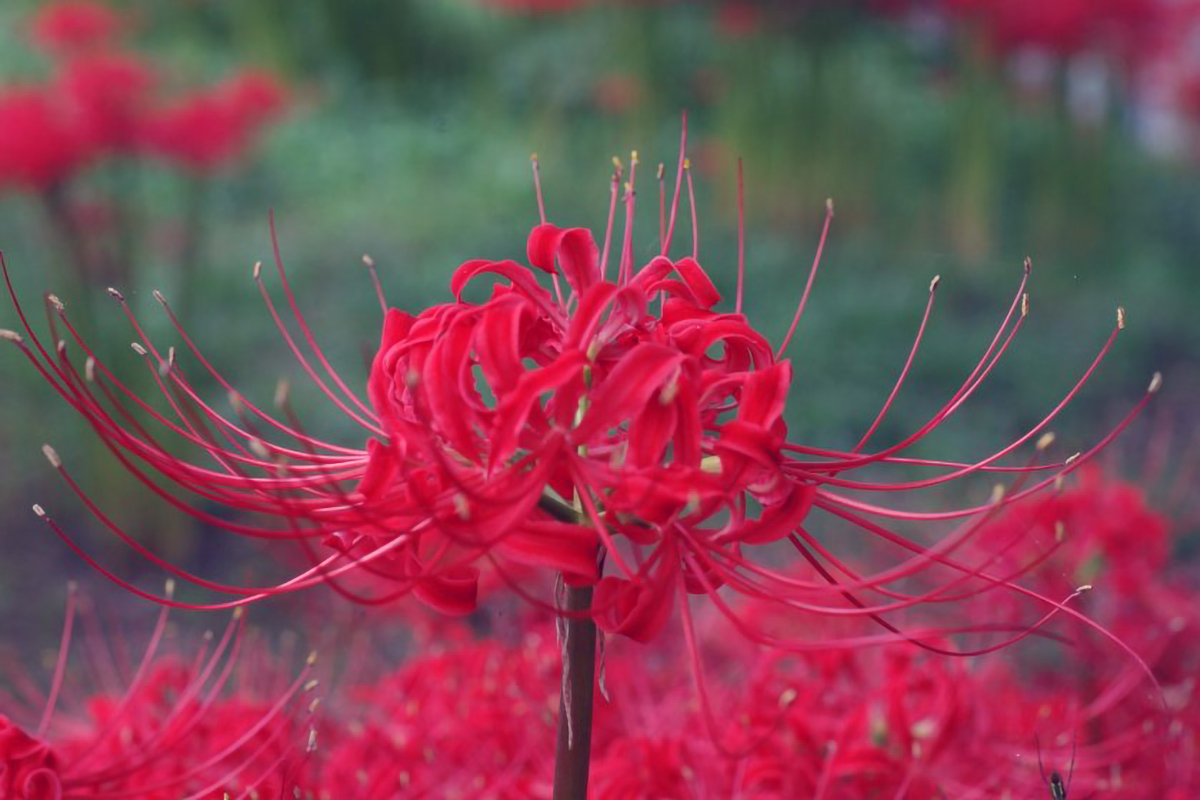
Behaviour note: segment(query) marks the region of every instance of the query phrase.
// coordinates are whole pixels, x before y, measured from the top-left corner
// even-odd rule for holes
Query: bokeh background
[[[362,385],[381,319],[362,255],[374,257],[390,303],[409,310],[448,300],[449,273],[467,258],[520,258],[537,215],[529,155],[537,152],[550,221],[604,229],[612,156],[641,155],[638,258],[658,252],[656,164],[666,163],[669,189],[685,109],[700,223],[700,259],[731,298],[736,277],[736,160],[744,158],[748,314],[777,343],[788,329],[831,197],[837,209],[822,269],[791,355],[797,371],[789,419],[796,439],[834,447],[852,444],[874,417],[904,361],[933,275],[941,275],[938,304],[911,379],[876,441],[894,440],[926,420],[969,373],[994,333],[1031,256],[1031,318],[1007,358],[968,407],[929,442],[929,452],[951,458],[979,457],[1042,417],[1081,376],[1125,306],[1130,323],[1098,374],[1056,427],[1073,450],[1095,440],[1141,395],[1153,371],[1163,371],[1167,385],[1152,415],[1129,433],[1127,473],[1137,476],[1139,440],[1166,429],[1184,452],[1196,417],[1200,225],[1200,3],[1163,0],[819,0],[593,3],[565,0],[141,0],[110,3],[113,17],[46,20],[38,1],[0,3],[0,245],[20,296],[40,314],[41,293],[53,290],[117,371],[139,389],[152,381],[129,347],[130,326],[104,289],[117,285],[163,346],[179,342],[150,293],[161,289],[205,351],[247,395],[269,405],[278,377],[291,380],[299,414],[313,431],[361,445],[353,426],[332,413],[290,360],[250,277],[253,263],[271,260],[267,210],[273,209],[292,285],[322,345],[351,385]],[[159,581],[108,536],[67,492],[38,450],[50,441],[103,506],[139,537],[211,577],[244,580],[260,567],[243,548],[172,513],[126,477],[14,348],[0,349],[0,638],[49,646],[56,638],[67,579],[80,580],[115,608],[126,599],[86,568],[28,509],[40,502],[99,559],[134,580]],[[0,304],[0,328],[18,326],[8,302]],[[691,238],[685,213],[678,242]]]

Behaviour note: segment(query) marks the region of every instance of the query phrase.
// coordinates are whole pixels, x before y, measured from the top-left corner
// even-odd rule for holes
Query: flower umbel
[[[29,677],[7,666],[0,679],[0,796],[14,800],[41,800],[81,798],[136,798],[143,800],[245,796],[279,796],[304,787],[315,728],[304,720],[317,707],[311,695],[318,682],[311,679],[314,656],[295,677],[284,674],[272,659],[246,645],[244,614],[236,611],[222,632],[208,632],[189,653],[168,649],[167,608],[162,608],[140,659],[132,664],[109,641],[109,634],[72,587],[69,597],[61,642],[49,689],[43,694]],[[90,658],[72,668],[70,655],[76,623],[84,621]]]
[[[1158,378],[1128,417],[1091,449],[1063,461],[1046,461],[1046,428],[1095,370],[1124,324],[1124,314],[1079,382],[1041,422],[998,451],[971,463],[915,458],[907,451],[960,409],[1003,355],[1027,316],[1029,266],[992,342],[957,391],[916,431],[886,448],[869,446],[910,369],[929,320],[938,282],[935,278],[908,358],[882,408],[854,449],[836,450],[789,442],[783,416],[793,371],[786,354],[809,297],[834,210],[829,203],[818,251],[787,334],[777,348],[743,315],[743,259],[733,311],[719,309],[722,297],[700,263],[693,202],[691,254],[671,256],[682,192],[693,193],[684,131],[672,199],[660,188],[659,256],[635,264],[633,234],[638,158],[615,166],[603,244],[588,230],[547,224],[538,185],[540,221],[527,238],[527,262],[474,260],[461,264],[450,281],[452,301],[411,314],[389,307],[368,259],[385,317],[364,399],[333,370],[298,306],[275,243],[275,262],[286,307],[280,307],[256,265],[253,279],[299,366],[334,406],[364,429],[365,448],[345,446],[306,434],[280,385],[278,418],[250,402],[203,356],[160,294],[154,293],[180,333],[186,354],[153,343],[118,290],[111,290],[137,333],[134,349],[163,393],[165,407],[138,398],[97,358],[54,297],[49,298],[50,340],[40,340],[13,294],[25,334],[5,333],[67,401],[85,416],[122,464],[168,503],[234,534],[303,545],[314,565],[284,582],[264,586],[218,584],[167,562],[120,528],[78,487],[60,456],[48,446],[48,459],[106,527],[173,576],[230,598],[191,606],[214,608],[240,605],[270,595],[325,583],[358,602],[381,603],[410,594],[451,613],[475,609],[480,569],[493,570],[532,601],[555,607],[512,573],[513,564],[530,565],[563,575],[568,585],[596,587],[590,614],[604,631],[642,641],[655,638],[677,605],[689,629],[688,595],[707,595],[736,628],[755,641],[783,648],[821,647],[829,641],[776,630],[738,614],[724,597],[734,593],[787,613],[875,621],[883,632],[848,638],[858,645],[904,638],[937,652],[969,652],[944,645],[944,629],[908,628],[899,617],[915,607],[946,603],[998,588],[1041,604],[1044,619],[1070,608],[1013,583],[1022,569],[999,571],[996,556],[973,561],[956,553],[1004,505],[1043,489],[1084,463],[1122,429],[1158,387]],[[989,502],[918,513],[862,499],[946,484],[975,474],[1011,480]],[[859,531],[903,556],[881,571],[860,571],[812,535],[816,525],[832,523]],[[895,527],[905,523],[956,525],[934,545],[921,544]],[[205,502],[246,513],[232,518],[185,504],[158,482],[164,479]],[[1037,616],[970,652],[989,651],[1031,633],[1041,622]],[[208,403],[198,385],[213,380],[229,393],[230,412]],[[879,481],[878,468],[927,469],[931,478]],[[104,570],[43,512],[48,523],[89,562]],[[1030,460],[1013,466],[1007,459],[1028,444]],[[614,234],[621,203],[626,221],[619,243]],[[152,595],[105,570],[106,575],[147,597]],[[351,572],[370,581],[348,583]]]

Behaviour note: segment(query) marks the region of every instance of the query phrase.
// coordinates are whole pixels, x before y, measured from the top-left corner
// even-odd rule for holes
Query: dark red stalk
[[[586,800],[589,777],[597,631],[595,623],[586,613],[591,609],[593,590],[591,586],[566,587],[563,654],[564,681],[560,700],[553,795],[554,800]]]

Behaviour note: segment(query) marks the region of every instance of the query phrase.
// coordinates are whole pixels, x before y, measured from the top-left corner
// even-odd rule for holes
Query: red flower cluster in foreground
[[[1158,379],[1126,419],[1091,449],[1066,461],[1042,463],[1046,427],[1092,374],[1124,324],[1123,312],[1095,361],[1065,398],[1019,439],[972,463],[917,458],[906,453],[959,409],[992,370],[1026,319],[1028,268],[994,338],[960,387],[922,426],[889,447],[868,447],[910,369],[933,306],[935,279],[909,355],[887,400],[856,446],[842,451],[789,442],[783,416],[793,371],[785,354],[809,297],[832,212],[789,331],[774,348],[742,313],[742,268],[733,310],[719,310],[720,294],[698,260],[694,215],[692,255],[670,257],[681,193],[690,176],[682,147],[672,202],[661,196],[660,254],[639,267],[633,257],[636,155],[626,184],[619,164],[613,177],[609,221],[600,247],[590,230],[538,224],[527,239],[527,262],[474,260],[459,266],[451,280],[452,301],[412,314],[386,307],[381,341],[362,400],[332,368],[300,312],[275,247],[279,278],[299,335],[293,335],[256,266],[255,280],[282,335],[312,382],[369,437],[364,450],[306,435],[282,391],[276,396],[284,418],[274,418],[237,392],[197,348],[156,293],[185,341],[186,355],[156,347],[118,291],[112,290],[138,334],[134,346],[168,401],[161,409],[132,394],[88,347],[55,297],[48,300],[54,346],[42,343],[17,302],[25,333],[4,332],[59,393],[88,420],[125,467],[159,495],[197,518],[240,535],[303,545],[314,566],[284,582],[261,586],[220,584],[171,565],[120,528],[78,486],[53,447],[46,456],[104,525],[172,576],[233,598],[192,607],[228,607],[322,583],[359,602],[381,603],[411,594],[448,613],[467,613],[477,606],[480,570],[489,570],[544,609],[557,608],[512,566],[562,575],[568,584],[596,586],[591,614],[603,630],[642,641],[655,638],[676,606],[690,630],[689,595],[707,595],[732,626],[755,642],[791,649],[831,644],[805,627],[771,628],[731,607],[726,598],[737,594],[786,616],[874,622],[883,629],[875,635],[844,629],[853,645],[906,639],[938,652],[986,652],[1022,638],[1059,612],[1077,616],[1063,601],[1017,585],[1021,570],[997,571],[994,555],[972,561],[965,547],[1004,506],[1047,487],[1084,463],[1127,424],[1158,387]],[[977,619],[951,629],[994,633],[975,650],[931,643],[947,629],[911,622],[907,612],[955,603],[993,589],[1039,605],[1037,614],[1013,620]],[[1013,479],[988,502],[921,513],[873,501],[982,474]],[[887,548],[883,569],[831,551],[814,530],[832,524],[840,537],[864,534],[859,551]],[[196,388],[184,361],[229,391],[232,413],[218,411]],[[932,546],[904,534],[904,523],[956,526]],[[155,473],[205,502],[190,508],[156,482]],[[883,481],[881,468],[924,469],[929,478]],[[623,185],[626,223],[612,263],[609,258]],[[93,565],[102,568],[39,508],[46,522]],[[1024,465],[1003,462],[1027,443],[1032,453]],[[235,518],[207,510],[215,505],[246,513]]]
[[[267,655],[247,645],[243,617],[236,613],[220,635],[207,634],[193,654],[163,652],[167,631],[166,608],[160,614],[141,659],[133,666],[111,648],[93,619],[87,635],[92,659],[88,669],[72,668],[68,657],[76,618],[76,596],[72,593],[51,686],[46,694],[31,688],[37,684],[21,673],[0,674],[0,686],[10,683],[22,690],[16,695],[0,690],[0,796],[9,800],[71,800],[75,798],[138,798],[142,800],[175,800],[179,798],[280,797],[294,786],[308,783],[309,755],[317,739],[316,728],[305,720],[316,704],[310,705],[312,658],[295,678],[286,678]],[[29,727],[19,727],[13,720],[20,719]]]
[[[276,79],[257,70],[240,73],[213,87],[182,91],[160,76],[158,66],[120,46],[125,27],[121,18],[105,5],[85,1],[46,4],[31,22],[35,41],[51,55],[54,72],[46,83],[8,86],[0,89],[0,117],[6,121],[0,129],[0,184],[44,192],[59,185],[82,168],[110,155],[153,155],[192,171],[209,171],[240,156],[267,123],[281,111],[285,94]]]
[[[591,793],[595,800],[672,797],[723,798],[1018,797],[1050,796],[1046,781],[1053,770],[1070,779],[1070,795],[1183,800],[1200,789],[1194,754],[1200,742],[1200,698],[1195,681],[1200,630],[1196,583],[1164,574],[1158,563],[1150,580],[1086,596],[1100,600],[1091,611],[1097,622],[1118,628],[1130,646],[1147,660],[1163,692],[1150,689],[1134,662],[1076,637],[1047,663],[1044,647],[1030,645],[999,660],[946,660],[920,653],[900,642],[874,649],[842,648],[802,655],[760,654],[721,633],[715,613],[699,617],[697,637],[723,698],[716,740],[696,735],[702,712],[668,648],[634,652],[617,644],[607,652],[606,683],[610,700],[597,708]],[[549,798],[549,762],[543,756],[558,689],[558,648],[532,633],[516,647],[485,641],[414,659],[382,682],[363,681],[341,699],[346,725],[317,756],[322,784],[333,795],[369,798],[418,797],[432,785],[470,797]],[[1169,544],[1167,519],[1146,506],[1136,487],[1089,472],[1054,496],[1019,502],[992,523],[989,533],[999,539],[1037,518],[1051,530],[1066,527],[1058,548],[1028,571],[1027,582],[1053,588],[1068,563],[1090,563],[1089,578],[1108,586],[1130,560],[1122,542],[1137,541],[1152,531],[1158,547]],[[1109,512],[1098,525],[1097,509]]]
[[[1090,610],[1098,622],[1117,628],[1154,671],[1163,693],[1149,690],[1131,660],[1094,649],[1085,638],[1055,652],[1052,669],[1036,645],[1000,660],[942,660],[897,642],[872,649],[846,647],[805,654],[762,653],[724,634],[714,612],[697,617],[696,643],[710,662],[722,712],[713,738],[696,734],[703,713],[667,642],[663,648],[610,647],[604,662],[608,701],[598,705],[590,797],[599,800],[634,798],[816,798],[1048,797],[1045,778],[1052,770],[1070,777],[1070,795],[1182,800],[1200,789],[1194,754],[1200,742],[1197,586],[1158,570],[1154,580],[1129,585]],[[106,680],[100,668],[85,676],[67,669],[65,645],[49,692],[27,704],[0,692],[0,797],[17,798],[200,798],[293,796],[391,800],[435,795],[520,800],[551,797],[551,761],[546,755],[560,691],[559,650],[549,637],[526,631],[515,645],[464,636],[465,626],[451,626],[448,649],[427,645],[399,669],[383,669],[357,646],[318,724],[303,720],[310,670],[283,680],[273,660],[248,645],[239,617],[191,656],[164,655],[165,611],[124,688],[86,688]],[[1123,551],[1117,540],[1137,540],[1147,524],[1166,532],[1167,521],[1140,502],[1136,488],[1092,474],[1051,500],[1019,503],[992,523],[999,528],[1027,525],[1032,515],[1053,528],[1066,525],[1062,546],[1028,572],[1027,581],[1053,585],[1075,552],[1088,552],[1114,567],[1088,567],[1106,583]],[[1094,508],[1124,509],[1101,526],[1085,525]],[[110,655],[95,659],[105,670],[123,662]]]

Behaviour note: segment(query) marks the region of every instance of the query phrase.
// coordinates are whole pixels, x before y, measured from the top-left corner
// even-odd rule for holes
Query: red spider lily
[[[235,76],[216,86],[192,94],[147,113],[143,126],[142,142],[150,152],[158,154],[187,169],[198,172],[208,172],[242,155],[265,123],[277,115],[284,105],[284,93],[278,82],[266,73],[253,71]]]
[[[0,91],[0,117],[5,121],[0,127],[0,186],[10,185],[27,190],[44,191],[57,185],[92,159],[94,152],[88,139],[75,123],[69,108],[63,104],[56,94],[40,88],[28,87],[11,87]]]
[[[132,152],[142,135],[142,114],[150,102],[155,80],[149,65],[138,57],[119,53],[95,53],[74,58],[64,66],[56,88],[72,111],[72,119],[88,142],[98,152]]]
[[[45,3],[31,21],[31,30],[34,41],[48,51],[72,53],[105,45],[115,38],[121,32],[122,22],[118,15],[107,5],[86,0]]]
[[[714,671],[713,683],[731,698],[720,721],[721,737],[746,743],[732,758],[696,730],[704,724],[691,687],[666,648],[610,648],[607,657],[608,701],[598,708],[590,796],[596,800],[669,797],[758,799],[912,797],[1048,797],[1038,766],[1038,749],[1047,769],[1067,774],[1073,759],[1072,790],[1081,796],[1156,797],[1196,788],[1198,776],[1185,757],[1194,744],[1200,716],[1177,714],[1164,726],[1162,708],[1131,693],[1116,706],[1111,695],[1089,699],[1092,688],[1051,681],[1008,660],[979,662],[934,658],[898,642],[873,649],[843,648],[821,653],[763,655],[726,636],[711,613],[698,623],[697,637],[709,652],[722,654],[731,669]],[[550,642],[531,634],[514,647],[487,640],[415,657],[394,674],[343,693],[347,701],[328,739],[335,744],[317,751],[319,786],[332,797],[417,798],[436,786],[447,794],[509,798],[549,798],[548,764],[542,756],[558,690],[557,651]],[[1159,626],[1163,621],[1143,616],[1145,625]]]
[[[1051,3],[1041,3],[1029,0],[944,0],[943,4],[950,14],[970,18],[980,23],[982,31],[997,49],[1006,52],[1025,47],[1042,48],[1061,55],[1068,55],[1090,46],[1106,46],[1124,54],[1136,54],[1142,37],[1151,32],[1168,11],[1158,0],[1057,0]]]
[[[1047,669],[1035,658],[1021,659],[1043,692],[1070,692],[1089,701],[1057,716],[1096,740],[1080,748],[1082,765],[1104,767],[1094,778],[1096,789],[1122,789],[1132,796],[1155,796],[1173,786],[1192,786],[1199,779],[1193,766],[1200,706],[1194,678],[1200,667],[1200,653],[1195,646],[1200,617],[1196,612],[1194,575],[1167,569],[1174,525],[1165,515],[1147,505],[1142,489],[1087,468],[1078,483],[1048,498],[1034,498],[1010,509],[992,524],[994,539],[1003,539],[1007,530],[1029,532],[1029,552],[1007,554],[1011,561],[1027,560],[1038,565],[1029,574],[1029,582],[1052,594],[1078,578],[1112,588],[1116,591],[1091,594],[1081,602],[1081,610],[1116,635],[1143,658],[1162,689],[1161,694],[1141,691],[1139,678],[1126,664],[1113,666],[1092,636],[1074,637],[1068,668]],[[1139,730],[1155,740],[1151,750],[1131,732]],[[1030,718],[1007,722],[1010,728],[1028,727]]]
[[[915,458],[905,453],[961,407],[995,366],[1026,319],[1028,269],[996,335],[962,385],[927,423],[892,446],[867,449],[916,356],[934,300],[935,279],[908,359],[880,412],[854,449],[839,450],[789,443],[783,416],[792,370],[785,353],[807,305],[832,213],[829,206],[820,245],[790,329],[776,349],[742,315],[742,268],[733,311],[718,311],[720,295],[698,260],[694,212],[692,255],[670,258],[680,196],[691,175],[681,149],[673,201],[660,194],[661,254],[638,268],[633,257],[636,156],[624,188],[626,226],[611,269],[609,259],[623,174],[614,174],[603,248],[588,231],[540,223],[527,238],[528,262],[473,260],[458,267],[450,283],[455,300],[412,315],[386,307],[381,341],[362,400],[332,368],[299,310],[275,246],[279,278],[298,336],[292,333],[256,266],[254,276],[270,312],[306,374],[369,438],[365,450],[327,442],[306,434],[280,393],[284,419],[276,419],[238,394],[180,328],[179,333],[202,373],[229,391],[234,412],[222,413],[204,399],[173,350],[156,347],[116,290],[139,340],[133,345],[167,400],[163,411],[134,395],[88,347],[54,297],[48,303],[54,346],[42,342],[17,304],[26,335],[5,334],[69,403],[87,418],[122,464],[168,502],[241,536],[301,542],[315,560],[312,568],[278,585],[240,586],[209,581],[166,562],[120,528],[78,487],[53,448],[45,449],[51,462],[106,527],[173,576],[234,598],[198,607],[226,607],[322,583],[362,602],[381,603],[410,593],[447,612],[464,613],[476,607],[479,568],[520,563],[562,574],[570,585],[596,585],[591,614],[603,630],[645,642],[658,634],[676,605],[690,627],[687,596],[705,594],[740,632],[761,643],[790,649],[829,645],[802,634],[779,636],[729,607],[722,588],[784,612],[876,621],[884,632],[850,639],[852,645],[907,638],[935,651],[961,651],[924,642],[936,629],[903,630],[894,618],[911,609],[965,599],[997,587],[1043,605],[1045,615],[1022,622],[1014,635],[978,649],[987,652],[1026,635],[1065,605],[1017,585],[990,560],[971,563],[957,553],[1001,507],[1046,487],[1081,465],[1125,427],[1159,385],[1158,378],[1128,417],[1091,449],[1064,462],[1039,464],[1046,428],[1095,370],[1124,324],[1123,312],[1092,366],[1044,419],[1012,443],[973,463]],[[897,509],[859,497],[905,493],[979,475],[1014,478],[991,502],[929,512]],[[879,572],[859,571],[812,535],[816,511],[904,554]],[[256,515],[255,521],[233,520],[184,504],[156,482],[155,473],[205,501]],[[902,522],[957,526],[934,546],[921,545],[892,526]],[[926,468],[933,477],[899,482],[857,477],[868,467]],[[341,580],[350,572],[391,583],[382,593],[364,594]],[[1041,439],[1029,464],[1002,464],[1018,449]],[[785,551],[810,574],[773,566]],[[46,521],[90,562],[99,566],[47,516]],[[923,576],[935,582],[928,590],[904,590]],[[202,456],[190,461],[169,438]],[[329,549],[319,558],[313,541]]]
[[[103,156],[156,154],[195,172],[209,172],[241,156],[268,123],[280,114],[287,99],[277,79],[259,70],[245,70],[214,86],[186,94],[164,92],[155,65],[130,52],[109,46],[118,28],[116,16],[104,6],[80,1],[47,5],[32,21],[37,37],[55,55],[52,78],[44,85],[12,86],[0,90],[0,112],[6,122],[0,132],[0,183],[43,192],[68,182],[78,172]]]
[[[996,541],[1005,540],[1005,532],[1023,532],[1035,547],[1045,548],[1042,552],[1011,554],[1026,558],[1037,557],[1046,564],[1033,575],[1051,586],[1077,585],[1102,581],[1125,598],[1136,597],[1162,573],[1169,553],[1170,527],[1168,520],[1147,505],[1144,491],[1137,486],[1108,478],[1098,466],[1091,466],[1080,471],[1078,483],[1060,491],[1016,505],[995,521],[987,540]]]
[[[350,698],[348,731],[335,736],[335,744],[321,751],[321,787],[330,797],[387,798],[438,796],[489,797],[504,800],[550,796],[550,773],[545,744],[552,736],[559,689],[558,649],[532,634],[518,647],[505,647],[493,642],[479,642],[434,655],[422,655],[378,682],[364,684],[343,693]]]
[[[29,688],[16,695],[0,692],[5,714],[0,714],[0,796],[17,800],[128,798],[155,800],[241,796],[281,796],[304,778],[306,755],[315,738],[296,711],[317,683],[311,679],[312,658],[295,679],[282,679],[272,662],[255,657],[253,682],[248,679],[244,620],[237,613],[219,636],[208,634],[194,655],[161,653],[167,630],[166,608],[160,614],[143,655],[122,687],[117,678],[122,660],[105,646],[104,635],[90,615],[82,615],[96,660],[89,671],[70,670],[68,656],[76,621],[77,598],[72,590],[52,685],[46,695]],[[36,728],[21,729],[11,721],[20,715],[36,722]],[[21,687],[32,683],[19,673],[14,684]],[[77,698],[66,711],[60,709],[67,697]]]

